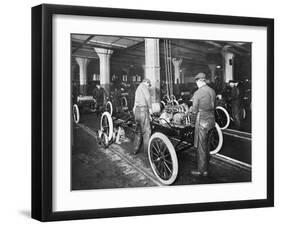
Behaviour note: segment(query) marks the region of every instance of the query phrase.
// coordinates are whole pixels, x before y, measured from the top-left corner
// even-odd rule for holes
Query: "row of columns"
[[[160,60],[159,39],[151,38],[145,38],[145,65],[143,66],[145,74],[144,77],[151,79],[152,88],[151,93],[153,102],[160,102]],[[113,53],[113,50],[101,48],[95,48],[96,53],[99,57],[100,63],[100,83],[103,88],[109,93],[110,77],[110,58]],[[86,94],[87,76],[87,66],[90,61],[86,58],[76,57],[76,62],[78,63],[79,67],[80,89],[80,93]],[[233,79],[233,68],[234,54],[229,52],[223,52],[224,60],[224,76],[226,82]],[[182,63],[182,59],[173,58],[172,62],[174,66],[175,83],[183,83],[184,79],[181,74],[180,67]],[[209,64],[208,66],[211,72],[211,80],[214,81],[215,77],[216,64]]]
[[[110,56],[112,55],[113,51],[113,50],[106,49],[100,48],[95,48],[96,53],[99,57],[100,63],[100,83],[103,88],[108,92],[109,92],[110,78]],[[86,95],[87,75],[87,68],[89,61],[90,60],[86,58],[76,57],[76,62],[78,63],[79,67],[79,74],[80,88],[80,92],[81,94]]]

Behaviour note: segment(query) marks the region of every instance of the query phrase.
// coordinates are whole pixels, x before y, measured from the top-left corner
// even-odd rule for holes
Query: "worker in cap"
[[[148,147],[148,143],[150,138],[151,132],[150,124],[150,120],[152,112],[152,105],[151,96],[149,90],[151,86],[151,82],[148,78],[144,78],[137,88],[135,94],[135,98],[133,110],[135,118],[136,126],[136,134],[134,142],[134,154],[137,154],[140,150],[141,145],[143,144],[143,148],[145,152],[147,151]]]
[[[100,84],[100,82],[96,82],[96,86],[93,91],[93,97],[96,101],[96,113],[98,118],[100,118],[101,115],[104,110],[103,108],[104,108],[106,101],[106,99],[108,95],[104,89]]]
[[[205,73],[199,72],[201,73],[199,73],[194,77],[195,81],[199,79],[201,79],[206,80],[206,76]]]
[[[150,86],[151,88],[151,83],[150,79],[146,78],[144,78],[142,82],[147,84],[149,88]]]
[[[194,94],[192,100],[192,114],[193,122],[195,121],[194,147],[197,151],[197,169],[191,171],[191,174],[195,176],[208,176],[209,172],[208,173],[209,167],[209,155],[208,134],[211,129],[215,127],[215,118],[214,113],[216,96],[215,92],[212,88],[207,85],[206,81],[206,77],[205,73],[200,72],[194,77],[198,90]]]

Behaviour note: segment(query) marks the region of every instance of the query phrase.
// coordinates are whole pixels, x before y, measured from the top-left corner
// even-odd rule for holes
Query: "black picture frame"
[[[274,20],[266,18],[209,15],[169,12],[134,10],[128,9],[106,8],[75,6],[55,5],[43,4],[32,8],[32,218],[42,221],[50,221],[95,218],[116,217],[142,215],[176,213],[185,212],[253,208],[274,206]],[[52,72],[52,19],[54,14],[70,15],[93,16],[116,18],[141,19],[151,20],[174,21],[217,24],[232,25],[244,25],[251,26],[266,27],[267,31],[267,199],[204,203],[152,206],[90,210],[55,212],[52,209],[52,184],[52,116],[53,107],[52,102],[52,89],[53,85]]]

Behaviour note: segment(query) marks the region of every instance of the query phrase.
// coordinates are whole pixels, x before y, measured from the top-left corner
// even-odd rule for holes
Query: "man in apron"
[[[192,114],[195,121],[194,147],[197,149],[197,170],[192,170],[191,174],[195,176],[208,176],[209,156],[208,133],[215,125],[215,118],[214,114],[215,106],[215,102],[216,96],[215,91],[206,84],[206,75],[203,73],[198,73],[195,77],[196,84],[198,88],[193,97]]]
[[[150,116],[152,113],[152,103],[150,94],[149,89],[150,86],[151,88],[151,82],[149,79],[145,78],[136,89],[134,105],[133,110],[135,118],[136,126],[136,133],[134,143],[134,154],[137,154],[140,150],[141,145],[143,142],[143,148],[145,152],[147,151],[148,147],[148,145],[151,133],[150,122]]]

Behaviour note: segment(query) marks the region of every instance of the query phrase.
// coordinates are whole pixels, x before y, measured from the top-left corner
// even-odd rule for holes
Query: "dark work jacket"
[[[195,127],[194,146],[197,147],[199,131],[199,129],[203,129],[207,131],[214,127],[215,125],[215,118],[214,114],[215,106],[216,95],[214,90],[207,85],[205,85],[201,87],[194,93],[194,95],[192,99],[193,103],[192,108],[192,112],[195,118],[196,118]]]
[[[101,87],[100,89],[96,88],[93,91],[93,96],[96,100],[98,106],[101,106],[105,104],[105,99],[106,95],[105,90]]]

